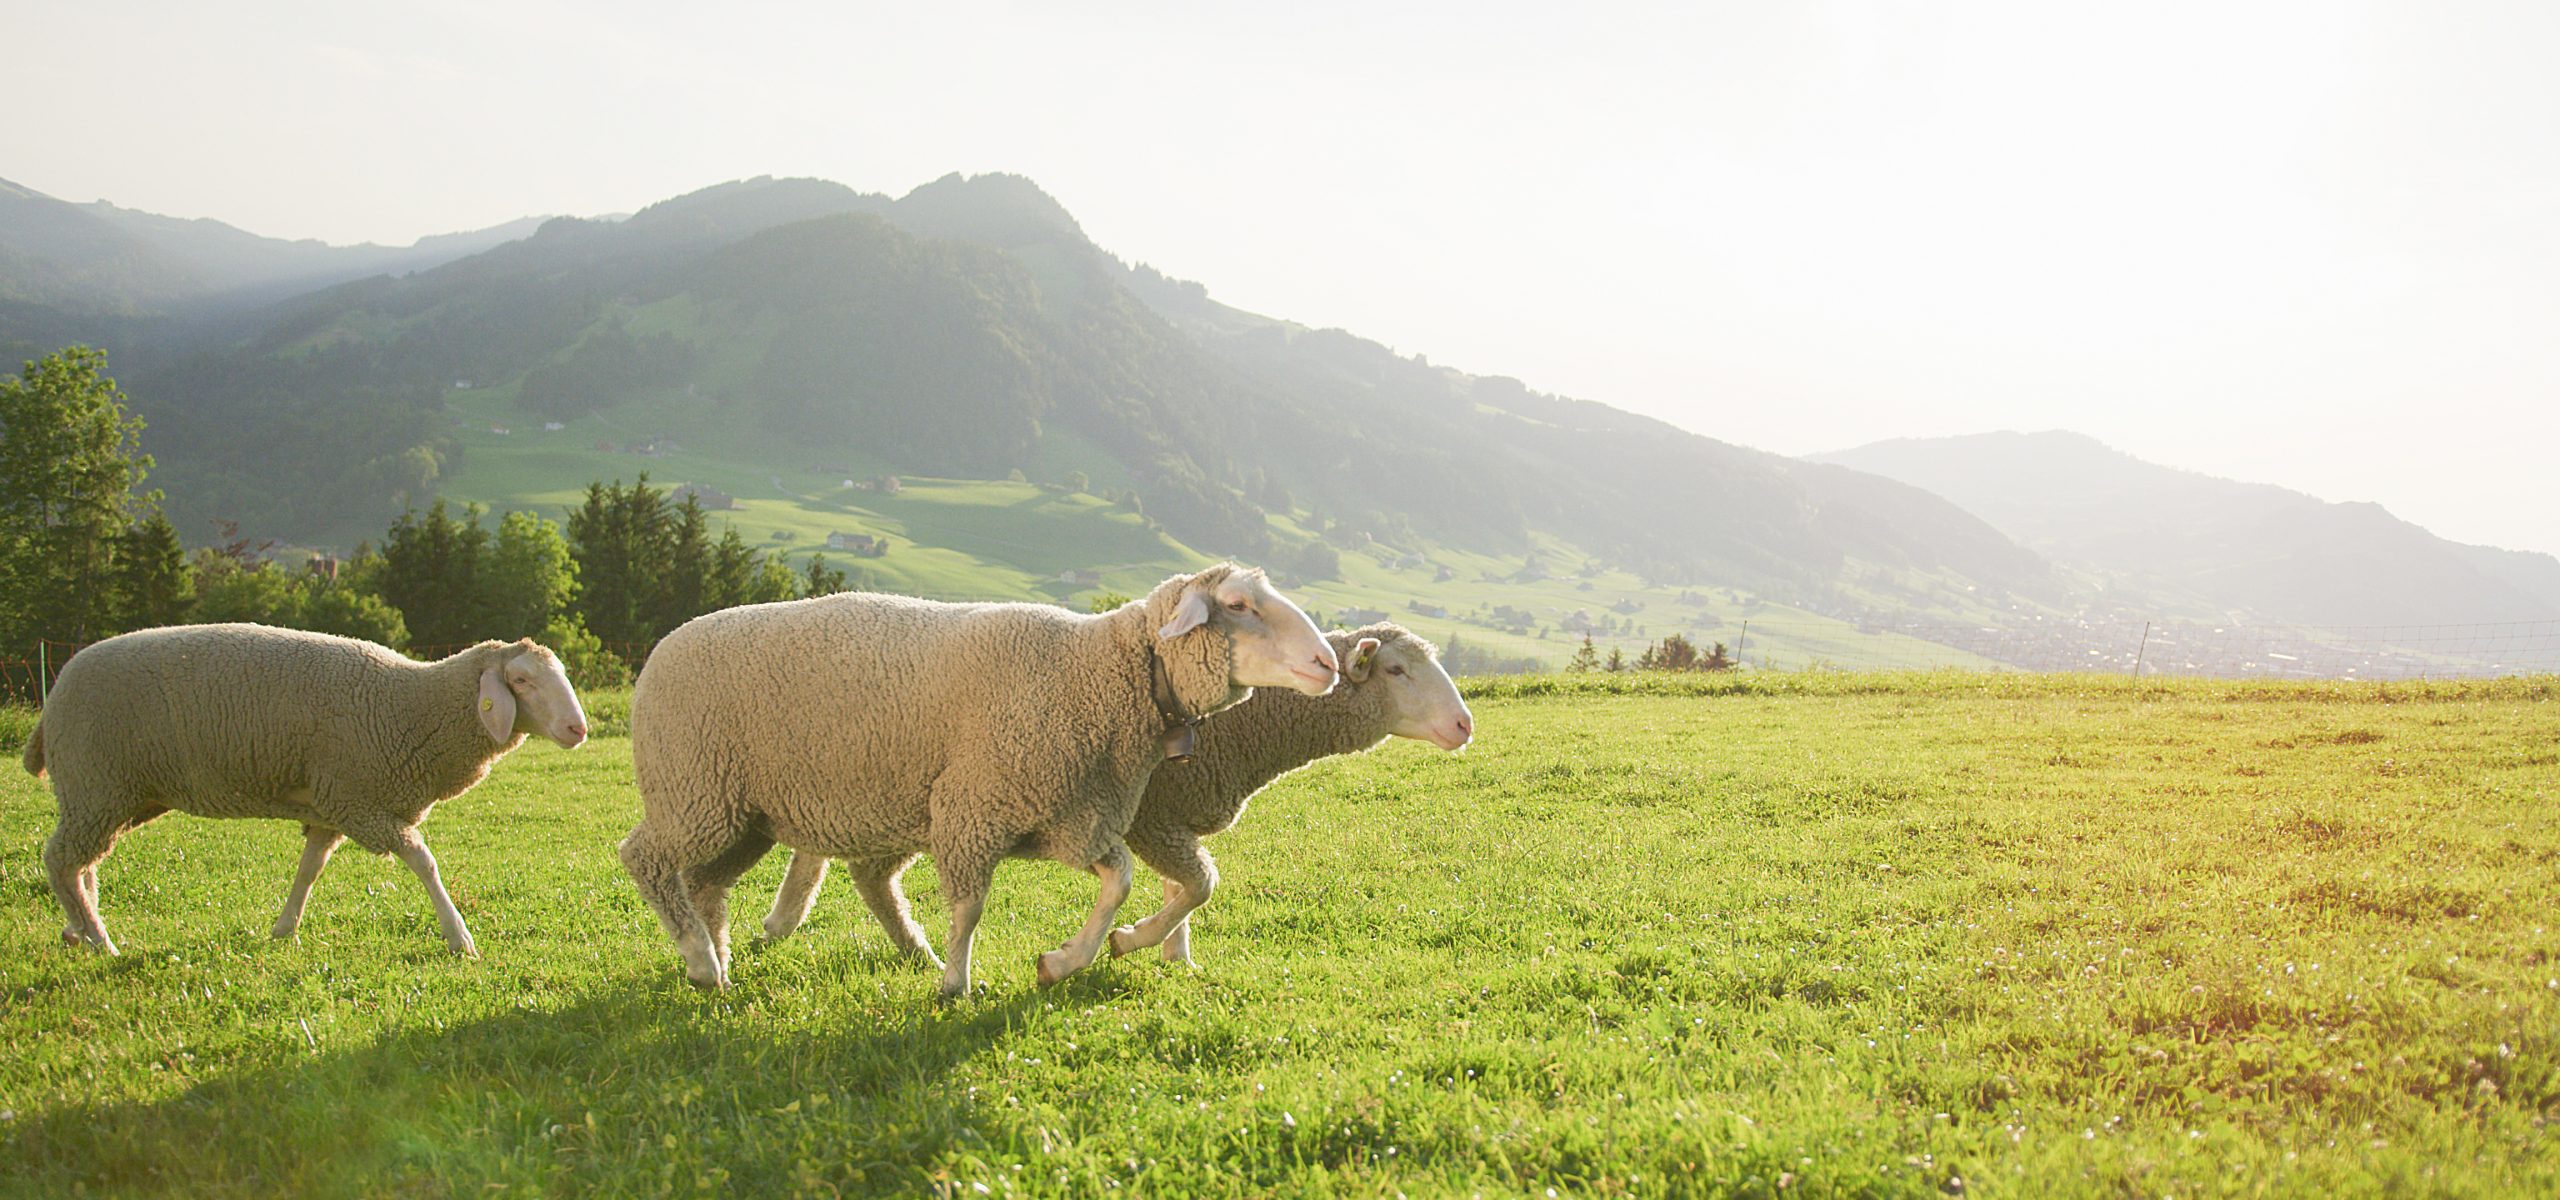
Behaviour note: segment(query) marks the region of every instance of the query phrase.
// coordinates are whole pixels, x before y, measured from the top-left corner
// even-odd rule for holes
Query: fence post
[[[1749,623],[1747,619],[1742,622],[1733,658],[1734,663],[1737,668],[1741,668],[1744,663],[1744,654],[1747,647],[1747,640]]]
[[[2140,672],[2142,663],[2147,650],[2147,640],[2153,624],[2146,620],[2137,652],[2137,656],[2132,671],[2132,677],[2137,695],[2139,690]]]
[[[46,642],[39,637],[39,657],[37,678],[39,710],[45,705],[48,690],[49,674]]]

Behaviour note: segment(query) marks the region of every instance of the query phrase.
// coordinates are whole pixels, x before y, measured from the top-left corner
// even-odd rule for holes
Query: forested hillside
[[[1808,591],[1839,581],[1852,562],[2029,594],[2050,588],[2044,564],[1964,513],[1916,489],[1717,442],[1603,406],[1428,364],[1339,330],[1313,330],[1214,306],[1203,290],[1124,263],[1091,244],[1065,210],[1026,179],[948,176],[895,200],[819,181],[761,179],[712,187],[613,221],[553,219],[529,237],[425,272],[358,280],[232,316],[232,336],[144,362],[125,382],[151,429],[170,509],[184,529],[223,517],[275,537],[350,544],[465,471],[491,404],[516,415],[487,429],[594,421],[626,435],[588,443],[672,445],[734,465],[715,484],[751,487],[776,470],[892,472],[976,479],[1085,475],[1202,551],[1258,556],[1286,551],[1292,515],[1383,541],[1526,554],[1539,534],[1558,537],[1647,577]]]

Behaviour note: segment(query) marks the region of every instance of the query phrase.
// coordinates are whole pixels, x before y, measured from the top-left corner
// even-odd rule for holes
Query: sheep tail
[[[42,778],[45,772],[45,760],[43,750],[42,727],[40,722],[31,730],[21,757],[24,768],[30,775]]]

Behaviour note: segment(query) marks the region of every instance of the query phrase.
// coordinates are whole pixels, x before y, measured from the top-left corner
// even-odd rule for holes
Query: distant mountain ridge
[[[2369,503],[2333,503],[2280,487],[2227,480],[2145,462],[2079,434],[2056,431],[1890,440],[1810,458],[1896,479],[1944,496],[2025,545],[2064,563],[2095,569],[2125,588],[2176,598],[2229,614],[2316,625],[2423,625],[2560,619],[2560,560],[2551,555],[2455,544]]]
[[[408,246],[332,246],[313,240],[286,240],[252,234],[217,220],[172,218],[98,202],[75,205],[0,178],[0,299],[82,312],[140,315],[218,296],[239,304],[272,300],[364,276],[426,269],[530,234],[542,221],[529,217],[481,230],[425,237]]]
[[[1208,552],[1262,555],[1302,536],[1272,522],[1294,509],[1385,542],[1430,541],[1519,554],[1543,531],[1646,575],[1824,595],[1857,567],[1956,604],[2013,593],[2056,595],[2046,564],[1951,504],[1889,480],[1722,443],[1632,414],[1422,362],[1356,336],[1227,310],[1205,321],[1206,293],[1095,248],[1063,206],[1019,175],[945,176],[895,199],[824,181],[762,178],[722,184],[651,205],[618,222],[552,218],[527,237],[403,277],[378,274],[227,314],[223,335],[157,354],[124,380],[152,425],[148,436],[181,526],[219,515],[281,537],[343,543],[376,533],[401,504],[432,496],[457,463],[449,403],[459,385],[509,398],[534,419],[594,419],[745,462],[996,478],[1016,469],[1054,480],[1074,470],[1141,496],[1148,514]],[[117,247],[153,244],[129,229]]]

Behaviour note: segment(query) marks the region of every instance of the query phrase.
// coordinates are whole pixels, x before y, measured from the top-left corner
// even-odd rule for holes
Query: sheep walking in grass
[[[1189,915],[1209,899],[1220,876],[1201,839],[1233,827],[1252,795],[1280,776],[1324,757],[1367,750],[1394,735],[1423,740],[1453,751],[1467,745],[1473,734],[1472,715],[1428,642],[1390,622],[1327,635],[1343,665],[1341,687],[1321,698],[1274,690],[1258,694],[1201,725],[1194,761],[1156,771],[1124,838],[1131,851],[1164,880],[1164,906],[1156,914],[1110,934],[1110,950],[1115,957],[1161,943],[1164,959],[1189,964]],[[849,865],[866,905],[900,951],[935,961],[898,882],[908,858],[872,858]],[[796,852],[764,926],[769,940],[785,939],[807,917],[828,866],[824,855]]]
[[[418,828],[434,805],[472,788],[531,732],[572,748],[585,741],[588,725],[577,695],[552,652],[530,641],[485,642],[434,663],[418,663],[375,643],[246,623],[145,629],[83,648],[64,667],[23,754],[30,774],[51,775],[60,819],[42,854],[51,885],[68,918],[63,941],[116,953],[97,911],[96,867],[123,833],[173,810],[207,817],[297,820],[306,830],[305,852],[273,936],[293,936],[316,877],[343,840],[399,857],[424,884],[450,949],[469,956],[477,950]]]
[[[735,880],[776,843],[824,856],[902,864],[930,850],[952,908],[942,993],[947,999],[967,989],[973,935],[996,864],[1008,857],[1045,857],[1096,875],[1102,885],[1092,916],[1075,938],[1038,959],[1038,979],[1053,983],[1097,958],[1130,885],[1131,862],[1123,837],[1149,777],[1200,719],[1267,685],[1323,695],[1336,682],[1337,656],[1310,620],[1256,572],[1223,565],[1163,582],[1145,598],[1098,616],[1032,604],[953,604],[857,593],[723,610],[686,623],[655,648],[632,700],[632,743],[645,816],[621,846],[622,860],[701,987],[728,983],[727,895]]]

